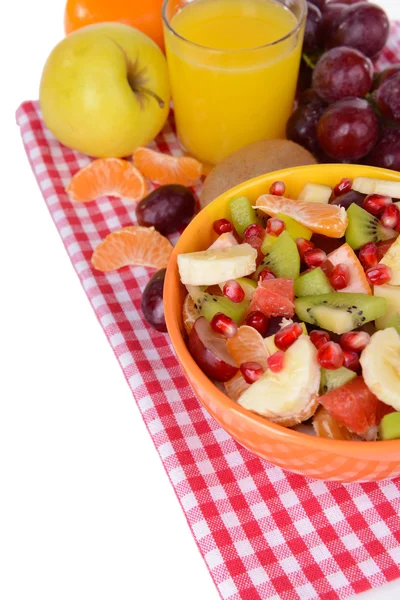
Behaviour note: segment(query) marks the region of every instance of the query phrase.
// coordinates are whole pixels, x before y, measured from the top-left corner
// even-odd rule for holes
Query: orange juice
[[[187,151],[204,162],[215,164],[232,152],[251,142],[261,139],[285,137],[285,126],[292,109],[300,60],[305,14],[305,0],[296,0],[300,5],[297,16],[276,0],[197,0],[187,3],[176,0],[166,0],[164,8],[164,27],[167,56],[178,134]],[[182,10],[176,11],[178,3]]]

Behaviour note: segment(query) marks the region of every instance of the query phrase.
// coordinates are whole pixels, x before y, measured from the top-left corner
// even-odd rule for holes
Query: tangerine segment
[[[230,353],[239,367],[244,362],[253,361],[260,364],[264,371],[267,369],[267,361],[269,354],[262,337],[259,332],[252,327],[243,324],[238,330],[235,336],[227,340],[227,346]]]
[[[234,377],[228,381],[224,383],[225,391],[229,398],[236,402],[237,402],[243,392],[247,390],[250,386],[250,384],[246,382],[239,370]]]
[[[75,174],[66,190],[70,199],[79,202],[89,202],[103,196],[113,196],[122,197],[134,201],[139,201],[147,194],[148,188],[147,183],[142,174],[128,161],[116,158],[105,158],[95,160]]]
[[[158,184],[179,184],[187,186],[193,185],[202,176],[202,164],[193,158],[181,156],[177,157],[158,152],[145,147],[140,147],[135,150],[133,157],[137,167],[145,177]]]
[[[173,248],[168,239],[163,236],[152,227],[131,226],[111,233],[97,246],[93,253],[91,261],[94,268],[104,272],[112,271],[126,266],[135,265],[140,265],[160,269],[167,266]]]
[[[280,212],[294,219],[308,228],[313,232],[322,234],[328,237],[336,238],[340,238],[344,235],[348,222],[347,214],[344,208],[329,204],[306,202],[268,194],[258,197],[255,207],[271,216],[275,216]]]

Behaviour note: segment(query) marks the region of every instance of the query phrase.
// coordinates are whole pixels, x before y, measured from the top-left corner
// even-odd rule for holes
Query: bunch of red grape
[[[298,84],[298,106],[287,123],[287,137],[308,149],[321,162],[363,163],[400,171],[400,64],[396,64],[380,73],[374,73],[373,59],[377,58],[387,40],[389,32],[389,20],[382,8],[367,1],[353,0],[308,0],[308,11],[303,48],[303,55]]]

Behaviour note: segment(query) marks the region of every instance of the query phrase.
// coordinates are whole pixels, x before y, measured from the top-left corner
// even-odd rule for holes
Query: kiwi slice
[[[355,202],[347,209],[348,223],[345,236],[347,242],[353,250],[357,250],[369,242],[376,242],[390,239],[397,236],[396,231],[384,227],[378,219],[359,206]]]
[[[321,370],[320,395],[324,395],[334,389],[346,384],[357,376],[355,372],[345,367],[341,367],[336,370],[329,370],[322,368]]]
[[[249,199],[243,196],[239,196],[231,199],[229,204],[231,215],[231,220],[234,227],[238,234],[242,237],[245,230],[248,226],[258,221],[256,212]]]
[[[309,229],[291,217],[282,213],[279,213],[275,216],[283,221],[284,221],[286,230],[293,239],[302,238],[310,240],[313,232]]]
[[[273,272],[276,277],[281,278],[297,278],[300,271],[300,256],[296,244],[287,231],[283,231],[279,236],[277,240],[274,244],[268,251],[256,272],[256,277],[266,266]]]
[[[294,292],[297,297],[325,294],[333,292],[333,290],[325,274],[322,269],[319,267],[304,273],[297,278],[294,283]]]
[[[379,436],[381,440],[385,440],[400,439],[400,412],[393,412],[385,415],[382,419],[379,428]]]
[[[276,242],[277,242],[278,238],[276,235],[268,234],[266,234],[260,249],[263,254],[265,255]]]
[[[231,318],[238,323],[240,322],[249,306],[249,299],[245,297],[243,301],[239,303],[235,303],[224,296],[218,296],[211,293],[200,291],[196,292],[192,289],[190,293],[194,301],[195,308],[199,311],[199,315],[204,317],[209,321],[211,321],[215,314],[219,312],[223,313]]]
[[[345,333],[361,326],[368,322],[380,317],[385,314],[386,308],[386,299],[361,293],[353,293],[336,292],[328,294],[307,296],[296,299],[294,303],[297,316],[301,320],[339,334]]]

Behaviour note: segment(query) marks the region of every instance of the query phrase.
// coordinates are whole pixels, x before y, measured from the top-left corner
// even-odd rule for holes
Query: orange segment
[[[334,205],[310,202],[304,202],[270,194],[266,194],[259,197],[256,203],[256,207],[263,212],[271,216],[275,216],[280,212],[294,219],[308,228],[313,232],[322,234],[328,237],[339,238],[343,236],[348,223],[348,219],[344,208]]]
[[[187,157],[176,157],[158,152],[145,147],[142,147],[135,150],[133,157],[136,165],[143,175],[152,181],[159,184],[179,184],[187,186],[193,185],[202,176],[202,164],[193,158]]]
[[[158,269],[166,267],[168,263],[173,248],[168,239],[163,236],[153,228],[137,226],[131,226],[111,233],[99,244],[93,253],[91,261],[94,268],[101,271],[106,272],[132,265],[141,265]]]
[[[345,264],[349,267],[350,273],[350,282],[348,286],[340,291],[350,293],[361,293],[372,294],[371,288],[366,277],[365,272],[358,258],[350,246],[346,243],[341,246],[329,254],[328,254],[327,259],[335,266],[341,263]]]
[[[228,397],[232,399],[233,401],[237,402],[240,397],[244,391],[248,389],[251,386],[245,380],[239,370],[234,377],[230,380],[224,383],[225,390]]]
[[[148,188],[147,184],[143,176],[132,164],[125,160],[114,158],[96,159],[75,174],[66,190],[70,199],[79,202],[89,202],[101,196],[113,196],[122,197],[134,201],[139,201],[146,195]]]
[[[184,302],[182,311],[183,321],[184,327],[187,334],[189,334],[196,320],[200,316],[199,311],[195,308],[195,304],[193,298],[188,293]]]
[[[236,335],[232,338],[228,339],[227,344],[228,350],[239,367],[243,362],[254,361],[259,363],[265,371],[267,368],[267,359],[269,355],[262,337],[259,332],[252,327],[245,325],[238,328]]]

